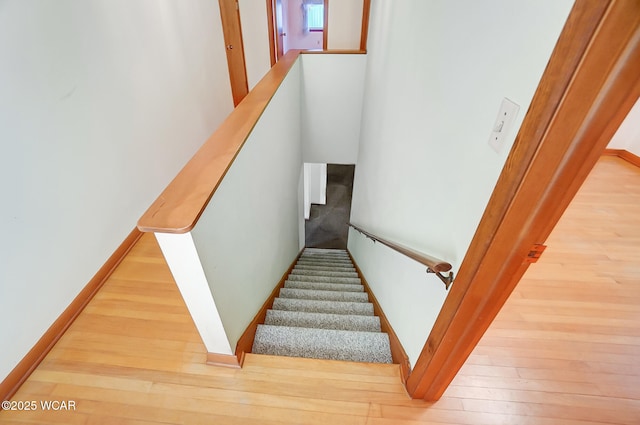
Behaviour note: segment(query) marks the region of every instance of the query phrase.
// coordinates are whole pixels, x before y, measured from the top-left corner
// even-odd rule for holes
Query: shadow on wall
[[[345,165],[327,164],[326,205],[320,205],[312,204],[310,213],[310,217],[305,224],[305,231],[306,237],[305,246],[318,248],[347,249],[348,225],[350,215],[355,165]]]

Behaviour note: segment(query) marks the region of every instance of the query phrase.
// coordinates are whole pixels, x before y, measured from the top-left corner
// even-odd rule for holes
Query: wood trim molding
[[[530,264],[524,262],[531,244],[544,242],[640,93],[640,3],[613,0],[599,2],[577,1],[571,12],[537,90],[457,277],[418,360],[407,382],[407,390],[412,397],[436,400],[441,396],[495,317]]]
[[[238,154],[261,115],[299,56],[300,50],[291,50],[279,61],[273,67],[234,110],[189,161],[138,221],[138,229],[144,232],[165,233],[185,233],[192,230]]]
[[[638,156],[629,151],[622,149],[605,149],[602,155],[616,156],[621,158],[625,160],[635,166],[640,167],[640,156]]]
[[[411,373],[411,367],[409,359],[400,341],[383,311],[380,305],[357,263],[349,251],[348,253],[360,278],[362,283],[370,297],[370,300],[373,305],[374,310],[374,314],[380,318],[381,330],[389,335],[392,358],[394,363],[400,365],[400,373],[403,384],[406,384],[407,380]]]
[[[9,400],[45,357],[102,286],[142,235],[142,233],[135,228],[109,258],[88,283],[50,327],[27,354],[0,384],[0,400]]]
[[[324,18],[323,39],[323,50],[328,50],[328,36],[329,8],[329,0],[324,0]]]
[[[360,42],[360,50],[366,52],[367,48],[368,37],[369,23],[370,16],[371,0],[363,0],[363,9],[362,24]]]
[[[227,354],[223,354],[208,352],[206,358],[206,364],[209,365],[220,367],[237,368],[241,368],[244,359],[239,358],[234,355]]]
[[[366,54],[366,51],[362,50],[344,49],[335,49],[331,50],[305,50],[301,51],[301,54],[307,55],[308,53],[309,55],[318,54],[322,55],[329,54]]]
[[[621,149],[610,149],[608,148],[604,150],[602,154],[604,156],[620,156],[620,154],[625,150]]]
[[[239,364],[242,365],[244,360],[244,355],[251,352],[258,324],[264,323],[267,311],[272,308],[274,300],[278,296],[280,289],[282,289],[289,275],[294,268],[304,249],[304,247],[298,254],[287,270],[282,276],[280,280],[255,316],[241,336],[236,344],[235,355]]]
[[[273,67],[277,61],[275,41],[275,37],[277,37],[275,30],[275,25],[274,18],[275,20],[274,11],[275,7],[274,0],[266,0],[267,14],[268,23],[269,41],[270,59],[271,67]]]

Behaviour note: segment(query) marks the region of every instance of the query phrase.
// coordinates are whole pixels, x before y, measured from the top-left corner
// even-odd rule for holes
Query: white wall
[[[317,204],[322,205],[326,204],[327,167],[327,164],[322,164],[304,163],[304,215],[305,219],[310,219],[310,214],[311,204]]]
[[[360,42],[362,26],[363,6],[363,0],[330,0],[328,8],[328,26],[327,49],[360,49]]]
[[[508,153],[508,147],[498,154],[487,144],[502,98],[507,97],[520,105],[520,113],[506,139],[507,147],[511,146],[572,5],[571,0],[489,0],[485,1],[407,0],[400,2],[372,2],[372,9],[361,138],[355,176],[351,220],[373,233],[451,262],[456,272],[466,252]],[[400,260],[391,253],[375,253],[376,246],[350,237],[349,247],[414,364],[433,325],[435,304],[426,309],[432,299],[443,300],[443,284],[433,276],[426,275],[424,267],[415,263],[407,269],[396,267]],[[387,285],[402,288],[404,292],[388,290]],[[367,258],[373,254],[377,260],[374,267]]]
[[[613,149],[621,149],[626,150],[640,157],[640,98],[635,104],[609,143],[608,148]]]
[[[0,331],[0,381],[9,373],[85,285],[130,232],[143,212],[233,107],[217,3],[203,0],[180,2],[165,0],[60,0],[56,2],[11,0],[0,3],[0,183],[3,198],[0,219],[4,225],[0,255],[0,322],[6,324]]]
[[[291,70],[260,119],[193,230],[192,235],[228,339],[233,351],[242,334],[300,250],[298,232],[303,218],[299,210],[299,184],[303,167],[300,140],[300,65],[298,61]]]
[[[244,49],[248,83],[250,91],[256,85],[269,70],[271,66],[270,57],[269,37],[267,11],[266,1],[258,0],[239,0],[239,5]]]
[[[354,54],[307,54],[302,56],[302,83],[304,96],[302,102],[302,131],[303,157],[305,162],[317,163],[355,164],[357,159],[364,88],[364,76],[367,60],[366,55]]]

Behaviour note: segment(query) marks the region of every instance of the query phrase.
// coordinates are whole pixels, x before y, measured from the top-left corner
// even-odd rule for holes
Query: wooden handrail
[[[289,50],[271,69],[265,76],[249,93],[202,146],[152,204],[139,220],[137,225],[138,229],[144,232],[175,233],[186,233],[193,229],[201,215],[270,101],[301,53],[319,53],[329,54],[340,53],[363,54],[363,51],[327,51],[319,52],[311,51]]]
[[[389,241],[364,230],[358,226],[350,222],[349,221],[348,225],[375,242],[379,242],[388,247],[426,266],[427,266],[427,273],[433,273],[441,280],[445,283],[446,289],[449,289],[449,287],[453,281],[453,273],[451,272],[446,276],[442,276],[441,272],[446,272],[452,270],[452,265],[451,264],[437,258],[412,249],[396,243]]]
[[[193,228],[262,114],[280,85],[299,56],[299,49],[288,52],[265,76],[232,112],[189,161],[138,221],[138,229],[144,232],[185,233]]]

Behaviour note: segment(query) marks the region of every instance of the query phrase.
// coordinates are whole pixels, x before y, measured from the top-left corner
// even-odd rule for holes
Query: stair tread
[[[361,280],[357,277],[343,277],[321,276],[299,275],[290,274],[287,278],[287,280],[292,281],[318,282],[333,283],[344,283],[361,284]]]
[[[357,273],[355,268],[352,266],[346,266],[324,265],[317,266],[315,265],[297,264],[293,270],[298,270],[321,271],[327,271],[346,272]]]
[[[299,259],[305,259],[316,260],[320,259],[332,261],[336,260],[337,261],[351,261],[351,257],[347,255],[331,255],[315,254],[311,254],[303,253],[300,257]]]
[[[291,272],[291,274],[296,275],[316,276],[331,277],[341,277],[358,278],[357,272],[353,271],[324,270],[308,270],[298,269],[294,268]]]
[[[392,363],[388,334],[379,332],[370,332],[324,329],[314,329],[295,327],[264,325],[258,325],[252,353],[312,358],[382,363]]]
[[[290,281],[289,281],[287,280],[284,285],[285,288],[311,289],[322,290],[336,291],[359,292],[364,292],[364,286],[360,284],[333,283],[319,282]]]
[[[333,256],[313,255],[309,255],[303,254],[299,259],[299,260],[322,261],[326,261],[347,262],[351,262],[351,261],[350,257],[346,256]]]
[[[362,302],[366,303],[369,302],[368,295],[364,292],[335,291],[329,290],[306,289],[296,288],[285,288],[280,289],[279,298],[293,298],[298,299],[319,300],[336,301],[357,302]]]
[[[370,316],[374,316],[373,303],[336,301],[311,300],[288,298],[275,298],[272,309],[277,310],[312,312],[324,313],[362,315]]]
[[[293,311],[275,310],[269,309],[266,314],[265,325],[299,327],[323,329],[350,330],[377,332],[381,331],[379,318],[375,316],[347,315]]]
[[[345,253],[346,255],[347,251],[345,249],[329,248],[321,248],[309,247],[305,247],[303,252],[326,252],[333,253],[333,252],[340,253]]]

